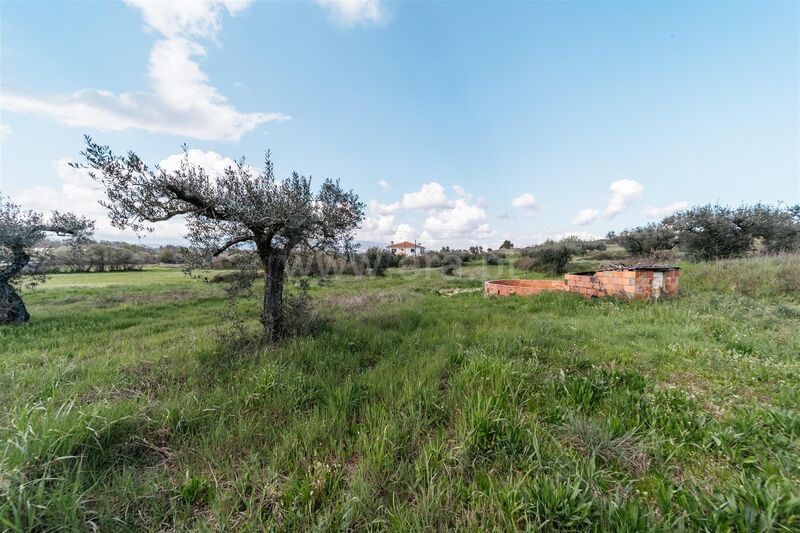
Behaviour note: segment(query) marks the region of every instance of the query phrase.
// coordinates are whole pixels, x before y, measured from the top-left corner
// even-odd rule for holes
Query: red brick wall
[[[485,294],[505,296],[514,294],[523,296],[535,294],[538,294],[544,291],[566,291],[567,287],[565,281],[561,280],[498,280],[485,282],[484,286]]]
[[[664,295],[676,294],[679,289],[679,270],[674,270],[663,272],[626,270],[628,271],[602,271],[591,274],[566,274],[563,281],[547,280],[505,280],[487,281],[484,286],[485,293],[489,295],[530,295],[548,291],[567,291],[580,294],[586,297],[619,296],[631,299],[654,299]]]

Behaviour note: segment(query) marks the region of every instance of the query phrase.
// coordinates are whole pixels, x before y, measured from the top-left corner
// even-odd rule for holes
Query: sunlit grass
[[[189,279],[175,269],[127,273],[57,275],[26,298],[34,320],[26,327],[0,329],[0,506],[0,527],[15,530],[139,530],[188,529],[239,530],[377,529],[418,530],[542,528],[546,530],[797,530],[800,511],[800,307],[791,293],[729,290],[724,276],[708,274],[709,265],[686,265],[681,297],[655,303],[584,299],[565,293],[526,298],[484,298],[479,291],[441,297],[443,287],[480,287],[484,279],[520,277],[510,266],[462,268],[458,277],[442,277],[439,270],[392,270],[383,278],[338,277],[322,284],[312,279],[312,294],[327,322],[317,336],[297,338],[276,347],[233,348],[222,343],[217,323],[226,302],[220,287]],[[257,332],[258,298],[241,305]],[[743,262],[737,269],[760,269],[760,263]],[[796,269],[798,258],[781,259]]]

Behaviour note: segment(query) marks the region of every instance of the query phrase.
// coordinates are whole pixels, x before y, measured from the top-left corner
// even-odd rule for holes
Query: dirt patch
[[[483,290],[480,286],[476,288],[450,288],[440,289],[436,292],[441,296],[450,297],[460,295],[458,294],[472,293],[479,292]]]

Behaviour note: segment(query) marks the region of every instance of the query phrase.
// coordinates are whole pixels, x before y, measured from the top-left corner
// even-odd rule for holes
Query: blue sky
[[[66,164],[79,158],[83,132],[121,152],[132,148],[149,161],[171,163],[185,141],[197,162],[217,171],[231,158],[245,156],[255,166],[269,147],[280,176],[294,170],[317,178],[338,177],[371,205],[359,238],[366,241],[418,239],[433,247],[478,244],[493,247],[509,237],[519,246],[566,234],[595,235],[654,220],[682,206],[711,202],[800,202],[800,5],[796,2],[586,2],[404,2],[321,0],[314,2],[130,2],[5,2],[0,3],[0,189],[18,202],[37,210],[70,209],[99,218],[99,238],[135,238],[110,227],[96,201],[103,195],[87,177]],[[178,241],[183,229],[179,221],[161,226],[147,243]]]

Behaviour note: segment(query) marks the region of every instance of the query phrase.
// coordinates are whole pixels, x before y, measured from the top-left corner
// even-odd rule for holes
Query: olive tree
[[[30,316],[22,299],[17,290],[22,283],[22,275],[36,253],[35,246],[48,235],[69,236],[74,243],[88,238],[94,227],[94,223],[88,219],[69,213],[54,212],[49,218],[37,212],[22,209],[17,205],[0,197],[0,325],[28,323]],[[41,275],[26,277],[27,285],[33,285],[42,280]]]
[[[253,250],[263,271],[264,284],[262,318],[265,336],[272,340],[279,340],[286,332],[283,305],[284,282],[289,257],[293,250],[298,249],[332,252],[348,252],[352,250],[353,232],[364,217],[364,205],[354,192],[344,190],[338,181],[324,179],[316,193],[312,190],[311,179],[294,172],[284,180],[276,179],[268,152],[263,171],[258,172],[241,160],[225,170],[221,176],[211,176],[202,167],[190,162],[186,146],[180,168],[170,171],[146,164],[132,151],[121,157],[86,136],[86,147],[82,154],[92,177],[104,186],[108,201],[103,201],[113,225],[138,231],[153,231],[152,223],[182,216],[186,218],[188,231],[185,237],[190,244],[188,262],[191,268],[232,248]]]

